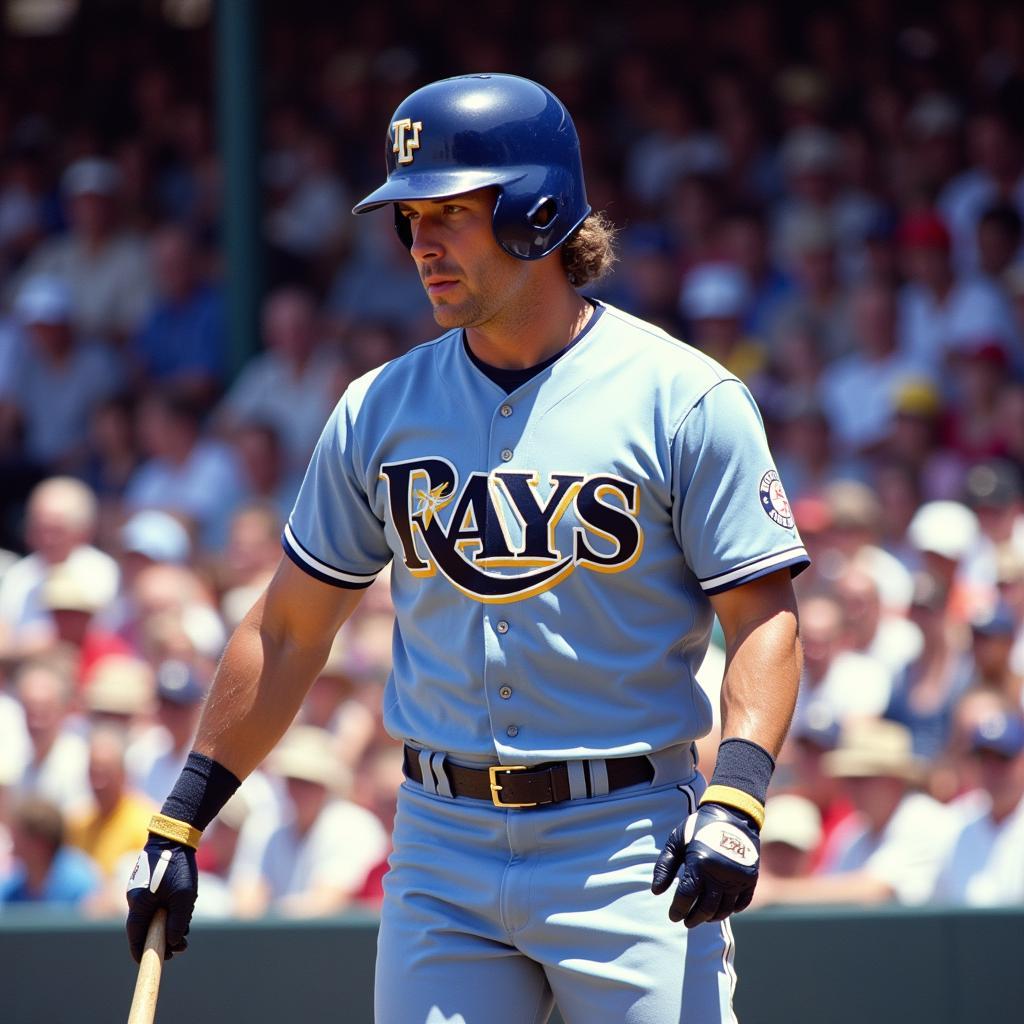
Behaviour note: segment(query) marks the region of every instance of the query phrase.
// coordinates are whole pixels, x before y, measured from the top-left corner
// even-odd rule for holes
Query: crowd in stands
[[[381,177],[384,128],[397,101],[419,84],[452,72],[507,69],[544,81],[568,103],[580,128],[591,201],[619,227],[617,269],[592,292],[698,346],[742,378],[758,398],[783,482],[814,564],[797,581],[805,664],[796,716],[770,791],[757,905],[817,902],[992,905],[1024,904],[1024,290],[1024,8],[953,0],[921,10],[867,0],[786,14],[764,4],[675,5],[602,15],[574,3],[534,8],[485,0],[464,24],[433,18],[433,4],[407,3],[400,18],[367,5],[344,20],[333,6],[310,4],[307,19],[267,12],[263,177],[267,283],[257,355],[234,367],[228,340],[221,214],[226,192],[213,126],[208,30],[88,23],[48,40],[0,36],[0,905],[47,902],[117,917],[150,812],[162,802],[188,752],[202,702],[226,639],[262,591],[281,556],[279,536],[322,423],[350,380],[437,333],[416,273],[385,217],[351,218],[351,201]],[[379,899],[403,754],[380,726],[380,696],[390,663],[392,619],[386,579],[377,580],[338,637],[293,729],[214,821],[199,848],[199,915],[326,914]],[[725,655],[713,644],[700,678],[715,705]],[[716,735],[700,741],[702,766],[713,764]]]

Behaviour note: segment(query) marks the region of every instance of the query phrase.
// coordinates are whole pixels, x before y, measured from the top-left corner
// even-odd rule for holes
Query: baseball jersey
[[[296,564],[321,581],[344,587],[366,587],[391,559],[394,609],[393,668],[385,689],[384,724],[391,735],[435,750],[514,763],[641,754],[691,740],[710,730],[712,709],[693,678],[706,650],[713,617],[709,596],[783,568],[797,572],[809,563],[766,442],[757,407],[744,384],[699,351],[610,306],[600,303],[575,346],[508,395],[471,361],[460,330],[451,331],[352,382],[325,426],[283,536],[285,551]]]

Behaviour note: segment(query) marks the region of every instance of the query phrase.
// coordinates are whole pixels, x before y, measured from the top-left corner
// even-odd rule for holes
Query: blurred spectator
[[[200,917],[228,917],[234,915],[234,903],[229,880],[241,831],[253,810],[245,788],[236,791],[203,833],[203,841],[196,854],[199,877],[199,892],[195,912]],[[160,796],[161,802],[166,794]]]
[[[372,811],[383,825],[387,836],[391,837],[396,810],[398,790],[404,779],[404,753],[401,746],[391,743],[381,743],[368,750],[362,759],[357,780],[358,803]],[[389,867],[388,858],[390,851],[390,842],[388,851],[369,872],[362,887],[356,895],[357,899],[378,905],[383,898],[383,878]]]
[[[779,760],[780,781],[786,789],[807,799],[817,809],[820,837],[811,857],[811,868],[815,869],[831,855],[831,848],[839,826],[855,809],[841,789],[839,783],[824,767],[824,756],[837,747],[841,727],[826,707],[812,704],[791,729]]]
[[[793,285],[789,277],[776,267],[771,258],[768,232],[764,214],[754,206],[737,206],[724,215],[721,222],[720,245],[726,259],[742,271],[749,289],[749,300],[746,307],[744,329],[754,337],[767,337],[779,303],[791,294]]]
[[[167,563],[155,563],[141,569],[136,575],[130,590],[124,593],[117,628],[120,635],[154,665],[167,658],[182,658],[200,670],[205,666],[212,670],[220,656],[227,637],[209,589],[194,571],[184,566]]]
[[[806,125],[795,128],[785,137],[781,149],[781,161],[786,176],[788,197],[781,203],[776,222],[776,238],[786,239],[791,231],[791,222],[809,212],[822,218],[837,246],[843,277],[850,280],[862,266],[862,244],[869,227],[881,212],[878,202],[862,192],[843,186],[839,175],[842,152],[839,140],[830,132],[819,126]]]
[[[122,374],[113,354],[103,346],[83,339],[71,322],[71,294],[61,279],[51,276],[30,277],[16,300],[16,313],[27,334],[27,343],[0,395],[0,448],[11,447],[16,436],[23,436],[23,452],[33,463],[50,470],[74,468],[84,464],[89,422],[95,409],[119,389]]]
[[[130,479],[125,494],[125,503],[130,510],[159,509],[185,516],[197,526],[204,546],[213,547],[223,542],[230,516],[241,496],[242,487],[238,465],[229,446],[203,436],[201,412],[193,400],[174,391],[152,393],[142,401],[139,410],[139,432],[143,448],[149,457]]]
[[[386,324],[408,340],[418,342],[437,333],[430,306],[419,275],[403,246],[397,243],[394,228],[387,217],[377,218],[358,218],[353,228],[353,245],[349,258],[340,265],[328,291],[325,310],[342,333],[361,323],[370,322]]]
[[[765,808],[765,822],[760,833],[760,848],[762,868],[770,875],[780,878],[798,878],[810,875],[812,868],[812,856],[822,840],[821,818],[817,807],[810,800],[795,794],[782,794],[768,798]]]
[[[844,291],[837,273],[834,229],[825,215],[816,210],[800,209],[788,218],[780,240],[781,254],[780,263],[791,276],[795,286],[791,295],[778,303],[769,334],[776,347],[781,338],[793,333],[807,334],[815,339],[825,359],[831,360],[849,351],[850,345],[848,317]]]
[[[971,682],[971,663],[956,625],[946,617],[947,595],[940,581],[929,573],[921,572],[915,576],[914,594],[909,612],[909,619],[919,631],[922,642],[918,656],[901,667],[896,674],[884,716],[903,725],[911,735],[914,755],[932,761],[939,757],[948,743],[954,707]]]
[[[121,638],[96,623],[97,613],[106,606],[105,599],[109,600],[109,595],[97,594],[88,578],[78,569],[65,563],[52,569],[42,589],[41,604],[53,619],[55,631],[53,644],[74,659],[76,681],[86,678],[95,663],[109,654],[130,654],[130,648]]]
[[[45,241],[32,255],[18,278],[18,283],[41,274],[51,274],[63,279],[71,289],[74,324],[85,336],[117,341],[126,339],[136,330],[150,303],[151,281],[143,241],[118,229],[116,203],[120,182],[118,170],[109,160],[97,157],[84,157],[69,165],[61,179],[61,189],[70,222],[70,231],[67,236]]]
[[[281,523],[285,522],[290,514],[302,480],[302,472],[295,469],[283,448],[279,431],[271,424],[252,421],[242,422],[232,433],[231,440],[242,478],[243,501],[250,505],[260,503],[273,510],[276,519]]]
[[[881,662],[895,673],[922,654],[924,641],[921,631],[904,616],[883,607],[880,591],[875,577],[855,560],[846,564],[835,582],[834,593],[843,610],[845,642],[850,650],[862,652]]]
[[[820,388],[822,407],[828,418],[839,452],[861,453],[880,444],[889,432],[899,393],[906,384],[925,375],[926,371],[915,358],[899,350],[897,343],[897,307],[895,294],[888,286],[877,283],[867,283],[856,287],[850,299],[851,335],[855,345],[854,351],[833,363],[823,372]]]
[[[88,751],[86,742],[76,730],[71,716],[73,685],[70,667],[53,657],[43,660],[29,661],[22,665],[15,677],[16,694],[24,712],[24,720],[31,746],[29,760],[23,765],[13,790],[22,796],[37,795],[53,802],[65,813],[78,809],[89,800],[87,773]]]
[[[172,386],[177,391],[194,399],[203,407],[210,405],[221,389],[225,366],[226,329],[222,296],[219,289],[203,280],[200,273],[199,256],[195,244],[187,231],[175,225],[165,225],[152,236],[150,247],[157,297],[135,340],[135,352],[144,379],[162,386]]]
[[[153,713],[155,699],[153,670],[147,662],[135,657],[111,653],[99,660],[86,680],[82,695],[83,704],[91,727],[102,724],[114,727],[129,739],[138,732]]]
[[[138,467],[141,459],[135,432],[135,398],[122,392],[104,400],[94,408],[89,429],[89,450],[78,471],[80,477],[96,494],[102,504],[106,506],[108,519],[116,519],[120,512],[120,503],[128,482]]]
[[[804,669],[794,720],[797,725],[812,706],[824,708],[832,719],[842,722],[853,715],[880,715],[889,702],[892,682],[891,671],[880,661],[867,653],[850,650],[845,646],[843,612],[838,600],[825,594],[815,594],[806,598],[801,604],[801,628],[804,652]]]
[[[797,398],[775,410],[776,434],[773,449],[777,467],[791,501],[795,502],[804,497],[819,495],[830,483],[840,479],[848,479],[859,471],[856,460],[840,457],[834,450],[829,421],[817,402],[807,402]]]
[[[754,899],[759,903],[848,903],[860,905],[891,901],[912,905],[924,903],[931,894],[941,861],[952,839],[953,822],[951,813],[930,797],[914,789],[922,780],[921,763],[912,755],[910,732],[895,723],[863,718],[846,724],[842,731],[839,746],[825,758],[826,769],[840,779],[857,811],[843,823],[834,854],[816,876],[788,880],[763,873]]]
[[[69,822],[68,841],[89,855],[107,878],[112,875],[125,855],[134,856],[146,842],[148,820],[159,807],[128,789],[125,768],[126,737],[118,727],[102,724],[95,728],[90,739],[88,776],[94,807],[89,811],[72,816]]]
[[[898,231],[906,280],[900,298],[900,343],[905,352],[919,363],[940,372],[949,354],[977,346],[979,342],[996,342],[1016,361],[1019,338],[1008,303],[996,286],[980,277],[955,278],[950,253],[950,234],[942,220],[931,210],[906,216]]]
[[[750,299],[748,285],[741,271],[730,264],[718,263],[698,266],[684,279],[680,296],[680,308],[690,328],[687,340],[741,379],[756,392],[759,384],[758,378],[765,368],[766,354],[762,345],[745,335],[744,322]]]
[[[84,484],[71,478],[55,477],[41,483],[31,493],[26,511],[25,538],[30,553],[10,567],[0,579],[0,651],[16,653],[22,643],[53,640],[55,627],[52,618],[41,604],[41,590],[51,569],[63,563],[89,578],[94,595],[102,602],[110,601],[118,585],[118,569],[114,559],[91,545],[96,526],[97,508],[95,496]]]
[[[679,288],[676,252],[669,234],[662,225],[643,223],[624,228],[617,240],[620,256],[611,275],[596,286],[596,293],[601,299],[654,323],[673,334],[685,337],[679,315]]]
[[[294,726],[269,758],[270,769],[285,780],[287,795],[287,818],[279,825],[254,818],[247,822],[240,840],[232,875],[237,913],[247,917],[271,909],[288,916],[307,917],[336,913],[348,903],[387,850],[387,837],[380,822],[368,811],[346,800],[342,794],[350,788],[350,778],[338,761],[328,733],[310,726]]]
[[[263,324],[266,352],[249,363],[225,397],[218,410],[218,421],[223,429],[230,430],[247,421],[258,421],[274,426],[278,432],[286,454],[288,471],[304,468],[328,417],[340,395],[340,359],[326,348],[320,335],[316,308],[310,295],[300,288],[285,288],[271,294],[264,307]]]
[[[968,138],[971,166],[946,184],[939,196],[938,205],[954,233],[957,268],[962,271],[975,271],[979,263],[977,226],[985,210],[995,201],[1001,199],[1010,200],[1024,216],[1024,162],[1019,133],[1004,114],[991,108],[980,110],[972,117],[968,126]]]
[[[227,545],[219,565],[218,584],[221,594],[220,610],[229,628],[234,628],[260,597],[276,570],[282,555],[280,539],[282,520],[276,509],[262,504],[251,504],[241,507],[232,520]]]
[[[1021,211],[1009,203],[998,203],[984,210],[978,222],[977,235],[978,261],[980,273],[997,285],[1001,285],[1003,277],[1021,253],[1022,242],[1024,238],[1024,224]]]
[[[394,327],[385,323],[370,321],[363,321],[352,325],[343,332],[341,339],[341,346],[344,358],[344,376],[346,380],[354,380],[402,354],[404,350],[399,336]]]
[[[1002,428],[999,421],[1000,395],[1010,370],[1009,358],[1003,347],[996,342],[984,342],[971,349],[956,353],[950,360],[951,379],[950,400],[941,425],[941,443],[944,449],[964,462],[987,458],[1000,453]]]
[[[100,877],[93,862],[80,851],[65,845],[65,827],[59,806],[40,798],[27,798],[16,806],[12,815],[14,870],[7,878],[0,877],[0,906],[24,903],[43,903],[73,906],[83,901],[100,887]]]
[[[156,728],[147,732],[129,748],[126,760],[133,789],[157,804],[161,804],[174,785],[192,745],[206,689],[190,666],[183,661],[169,660],[159,665],[156,670]]]
[[[936,385],[926,378],[910,378],[895,393],[889,430],[880,450],[883,461],[875,462],[873,478],[876,489],[888,488],[882,502],[886,517],[890,522],[887,532],[891,541],[902,537],[916,507],[924,494],[930,497],[948,497],[958,492],[962,470],[961,460],[958,455],[940,447],[942,401]],[[907,501],[913,503],[895,515],[885,498],[896,496],[901,490],[903,494],[898,504],[904,507]],[[901,487],[901,475],[907,487]]]
[[[978,608],[971,620],[971,657],[967,663],[972,687],[993,691],[1016,706],[1021,706],[1024,680],[1011,661],[1018,628],[1013,611],[1005,601],[998,601],[989,607]]]
[[[959,827],[954,843],[944,857],[932,897],[936,901],[979,907],[1001,906],[1024,903],[1024,872],[1021,861],[1021,850],[1024,843],[1024,721],[1018,709],[1007,707],[985,718],[976,726],[971,737],[970,750],[976,763],[981,784],[980,798],[971,805]]]
[[[978,517],[964,505],[956,501],[938,500],[925,503],[917,509],[908,527],[907,537],[919,560],[919,566],[936,579],[939,593],[944,597],[946,613],[955,620],[964,621],[969,614],[975,599],[963,577],[960,564],[976,548],[979,534]]]
[[[38,157],[25,149],[10,151],[0,168],[0,271],[6,274],[17,268],[38,241],[44,230],[44,217],[41,170]]]
[[[270,243],[296,262],[291,276],[308,275],[318,261],[337,251],[348,234],[351,202],[347,189],[337,171],[333,139],[325,132],[306,130],[292,148],[269,154],[267,164],[275,194],[274,206],[267,219],[267,233]]]

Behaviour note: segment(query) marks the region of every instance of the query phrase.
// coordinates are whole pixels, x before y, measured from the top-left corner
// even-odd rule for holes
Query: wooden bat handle
[[[127,1024],[153,1024],[155,1016],[165,950],[165,928],[167,913],[162,907],[155,914],[148,929],[143,953],[140,963],[131,1007]]]

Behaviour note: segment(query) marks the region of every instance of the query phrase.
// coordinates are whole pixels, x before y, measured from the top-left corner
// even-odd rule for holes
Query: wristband
[[[765,809],[763,805],[748,793],[732,787],[717,785],[709,785],[701,797],[700,804],[713,803],[739,810],[748,815],[760,830],[764,823],[765,817]]]
[[[198,846],[202,833],[197,829],[187,823],[162,814],[154,814],[151,818],[147,830],[154,835],[184,844],[194,849]]]
[[[769,752],[754,742],[738,737],[730,737],[721,742],[711,782],[700,803],[714,802],[740,810],[747,814],[761,827],[764,820],[764,807],[768,786],[775,767],[774,759]]]
[[[192,827],[201,833],[219,812],[242,783],[237,777],[220,763],[205,755],[191,751],[176,783],[161,809],[161,815]]]

